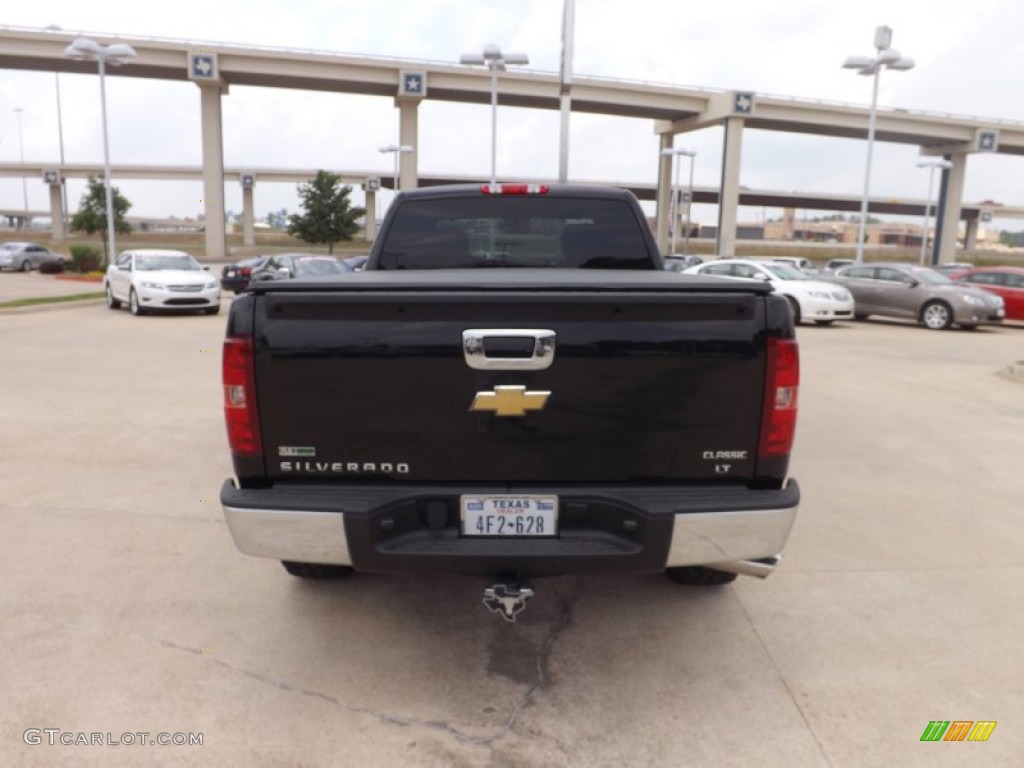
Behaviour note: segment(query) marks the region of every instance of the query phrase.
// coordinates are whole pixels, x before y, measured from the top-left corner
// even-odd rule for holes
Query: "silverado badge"
[[[543,409],[551,393],[550,391],[527,391],[525,386],[515,385],[497,385],[492,392],[478,392],[470,408],[471,411],[489,411],[498,416],[525,416],[527,411]]]

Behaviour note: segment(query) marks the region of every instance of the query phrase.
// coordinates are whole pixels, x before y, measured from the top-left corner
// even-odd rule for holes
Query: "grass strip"
[[[92,292],[86,293],[61,296],[28,298],[9,301],[4,302],[0,302],[0,309],[16,308],[39,305],[98,299],[104,298],[104,292]]]

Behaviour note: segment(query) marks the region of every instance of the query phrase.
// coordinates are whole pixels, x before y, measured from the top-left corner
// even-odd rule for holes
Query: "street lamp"
[[[414,153],[414,147],[409,145],[397,145],[393,143],[379,148],[378,152],[385,153],[393,153],[394,157],[394,183],[393,190],[396,195],[399,190],[399,158],[400,154]]]
[[[952,168],[952,163],[943,159],[935,159],[922,161],[915,164],[920,168],[929,167],[929,174],[928,193],[927,193],[919,263],[924,266],[925,261],[926,247],[929,235],[929,224],[934,174],[936,169],[946,170]]]
[[[65,161],[62,125],[62,115],[59,73],[55,72],[56,101],[57,105],[59,147],[61,171],[62,222],[65,233],[67,232],[68,216],[67,192],[63,168]],[[61,31],[61,27],[55,24],[51,24],[44,29],[55,32]]]
[[[914,60],[900,56],[899,50],[891,49],[892,29],[886,26],[876,27],[874,42],[877,53],[876,57],[854,56],[847,57],[842,66],[845,68],[858,70],[858,74],[873,76],[873,87],[872,98],[869,114],[866,166],[855,259],[856,263],[861,263],[863,258],[872,158],[876,121],[877,102],[880,72],[883,68],[904,71],[914,67]]]
[[[679,166],[680,159],[683,155],[690,157],[690,169],[687,214],[687,225],[684,240],[684,256],[689,256],[689,238],[690,212],[692,204],[693,192],[693,176],[696,151],[682,148],[668,148],[661,150],[661,156],[675,156],[675,167],[672,185],[672,204],[670,208],[670,213],[672,225],[671,256],[675,256],[676,242],[676,235],[679,223],[678,207],[678,184],[680,171]]]
[[[23,108],[13,108],[17,115],[20,163],[24,166],[23,138],[22,127],[22,119]],[[24,218],[23,225],[24,229],[28,227],[29,215],[27,196],[27,184],[23,169],[22,181],[23,191]]]
[[[460,63],[466,65],[486,65],[491,72],[492,137],[491,156],[491,184],[496,186],[496,127],[497,105],[497,71],[505,71],[508,65],[529,65],[529,57],[523,53],[502,53],[500,48],[495,44],[487,44],[481,54],[469,53],[460,55]]]
[[[100,81],[102,122],[104,153],[104,164],[108,237],[108,262],[116,257],[115,236],[115,225],[112,194],[105,92],[105,73],[107,64],[114,66],[120,65],[136,56],[135,50],[128,44],[113,44],[104,46],[88,38],[78,37],[64,49],[64,56],[76,60],[97,60]]]

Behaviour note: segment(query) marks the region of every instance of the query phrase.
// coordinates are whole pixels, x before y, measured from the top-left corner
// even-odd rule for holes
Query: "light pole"
[[[61,169],[60,176],[62,203],[62,222],[66,234],[67,232],[68,215],[67,194],[63,168],[65,161],[63,136],[62,125],[62,115],[59,73],[55,72],[55,80],[58,123],[59,148]],[[50,31],[59,31],[62,29],[58,25],[52,24],[44,28]]]
[[[20,163],[24,166],[23,136],[22,129],[22,119],[23,108],[14,108],[17,118],[18,127]],[[27,196],[27,185],[26,178],[23,174],[22,179],[24,213],[23,228],[28,228],[29,214]]]
[[[676,248],[676,235],[678,228],[678,200],[679,192],[677,188],[680,172],[679,165],[681,156],[690,157],[689,198],[687,209],[687,226],[684,243],[684,255],[689,256],[689,214],[693,193],[693,175],[696,151],[683,148],[668,148],[661,150],[661,156],[675,156],[674,173],[672,184],[672,203],[670,210],[672,229],[671,248],[670,255],[674,256]]]
[[[113,66],[121,65],[135,56],[137,52],[128,44],[113,44],[104,46],[88,38],[78,37],[64,49],[64,56],[77,60],[97,60],[100,81],[102,125],[104,150],[104,164],[108,237],[108,263],[116,257],[115,221],[112,194],[105,89],[105,76],[107,63]]]
[[[568,182],[569,125],[571,109],[571,98],[575,5],[575,0],[563,0],[562,52],[560,74],[560,129],[559,152],[559,182],[564,184]]]
[[[523,53],[502,53],[501,49],[495,44],[488,44],[480,54],[471,53],[461,54],[460,63],[467,65],[486,65],[491,72],[492,138],[491,145],[491,184],[496,186],[496,128],[497,106],[497,71],[505,71],[508,65],[529,65],[529,57]]]
[[[392,143],[382,147],[377,150],[382,153],[393,153],[394,157],[394,181],[393,192],[397,195],[399,188],[399,158],[400,154],[414,153],[414,147],[407,145],[397,145]]]
[[[925,265],[926,246],[929,236],[930,212],[932,196],[934,173],[937,168],[945,170],[952,167],[952,163],[943,159],[921,161],[917,163],[917,167],[921,168],[925,167],[929,168],[929,172],[928,193],[927,193],[919,263]]]
[[[898,50],[891,48],[892,29],[886,26],[876,27],[874,42],[877,53],[876,57],[854,56],[847,57],[842,66],[846,68],[858,70],[858,74],[873,76],[873,87],[868,126],[867,151],[864,186],[861,204],[855,262],[861,263],[863,258],[873,147],[876,123],[877,102],[880,72],[883,68],[904,71],[913,68],[914,60],[901,56]]]

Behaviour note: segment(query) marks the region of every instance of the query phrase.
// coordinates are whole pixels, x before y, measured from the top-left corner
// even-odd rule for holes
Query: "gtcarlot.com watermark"
[[[164,732],[146,732],[142,731],[117,733],[109,732],[83,732],[67,731],[57,728],[28,728],[23,733],[23,740],[26,745],[73,746],[203,746],[204,733]]]

